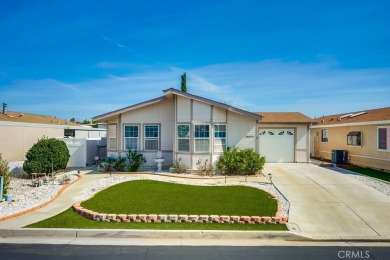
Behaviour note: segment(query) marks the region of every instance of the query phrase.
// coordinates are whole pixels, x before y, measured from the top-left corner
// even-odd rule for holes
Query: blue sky
[[[9,110],[21,112],[45,114],[67,119],[74,117],[81,120],[160,96],[163,89],[180,88],[180,75],[187,71],[188,92],[233,105],[251,111],[299,111],[311,117],[390,106],[390,2],[370,0],[364,1],[251,1],[247,0],[233,1],[190,1],[114,1],[55,1],[17,1],[5,0],[0,2],[0,102],[7,102]]]

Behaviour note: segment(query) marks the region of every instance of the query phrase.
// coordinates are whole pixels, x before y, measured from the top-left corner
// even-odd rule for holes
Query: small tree
[[[1,153],[0,155],[0,176],[4,177],[3,178],[3,197],[8,194],[8,188],[11,180],[10,175],[8,163],[6,160],[2,159]],[[4,198],[0,198],[0,200],[2,199]]]
[[[23,163],[23,169],[30,175],[33,173],[45,173],[45,174],[62,169],[65,169],[70,157],[69,151],[65,143],[65,142],[58,140],[54,138],[46,138],[44,137],[35,144],[29,150],[26,155],[27,160]]]
[[[185,72],[182,76],[181,74],[181,91],[186,92],[187,92],[186,79],[186,74]]]

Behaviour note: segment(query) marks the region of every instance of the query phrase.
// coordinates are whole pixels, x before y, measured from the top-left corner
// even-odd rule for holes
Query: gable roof
[[[9,122],[31,123],[43,124],[58,125],[76,126],[80,126],[81,125],[72,122],[57,118],[50,116],[35,114],[25,113],[19,112],[7,111],[7,113],[6,114],[0,113],[0,121]]]
[[[381,121],[390,120],[390,107],[385,107],[387,108],[382,108],[369,110],[365,110],[345,113],[325,116],[315,119],[317,123],[317,126],[322,125],[334,125],[350,123],[359,123],[366,122]]]
[[[204,103],[222,108],[230,111],[250,117],[257,120],[261,120],[261,115],[256,114],[251,112],[240,109],[223,103],[215,101],[195,95],[175,89],[171,88],[166,90],[163,90],[164,96],[163,96],[143,102],[123,108],[116,110],[100,115],[93,117],[93,121],[99,121],[127,112],[143,107],[160,102],[166,99],[170,98],[174,95],[185,97],[191,99]]]
[[[222,108],[223,109],[247,116],[257,120],[261,120],[262,116],[248,111],[231,106],[227,104],[215,101],[195,95],[172,88],[165,90],[163,90],[165,96],[168,96],[174,94],[191,99],[204,103],[218,107]]]
[[[316,121],[305,115],[299,112],[256,112],[256,114],[258,114],[262,115],[262,119],[261,122],[264,123],[315,123]]]

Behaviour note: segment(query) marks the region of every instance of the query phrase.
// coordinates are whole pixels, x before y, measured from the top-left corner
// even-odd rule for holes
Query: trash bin
[[[12,195],[6,195],[5,198],[6,202],[12,202]]]

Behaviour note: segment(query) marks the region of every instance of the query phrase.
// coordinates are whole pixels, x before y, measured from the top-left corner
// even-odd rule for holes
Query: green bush
[[[119,158],[116,162],[115,160],[113,167],[116,171],[120,171],[122,172],[126,170],[126,159],[125,157],[121,157],[123,158]]]
[[[65,142],[58,140],[54,138],[46,138],[44,137],[35,144],[29,150],[26,155],[27,160],[23,163],[23,169],[30,175],[33,173],[45,173],[45,174],[62,169],[65,169],[70,157],[69,151],[65,143]]]
[[[252,149],[246,149],[240,150],[235,147],[233,149],[229,148],[221,155],[215,164],[217,171],[222,174],[229,175],[254,175],[263,168],[265,161],[265,157],[262,157]]]
[[[128,161],[128,171],[133,172],[137,172],[140,167],[145,163],[146,163],[146,160],[143,154],[136,152],[138,151],[133,150],[129,150],[126,154]]]
[[[8,195],[8,189],[10,182],[10,175],[8,163],[6,160],[2,159],[2,158],[0,153],[0,176],[4,177],[3,178],[3,197],[5,197],[5,195]],[[0,202],[1,201],[3,198],[0,198]]]

